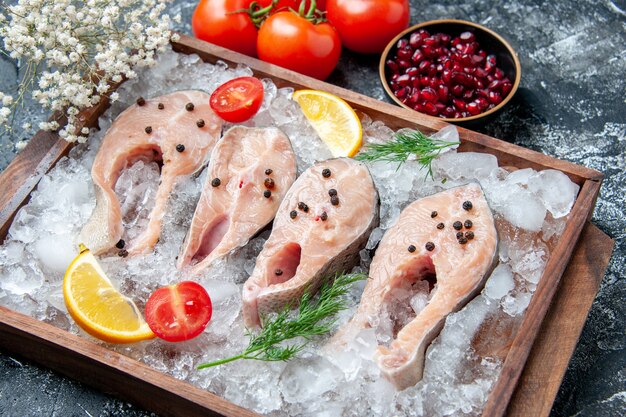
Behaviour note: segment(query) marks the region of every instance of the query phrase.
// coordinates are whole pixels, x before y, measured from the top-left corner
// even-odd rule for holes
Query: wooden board
[[[503,365],[502,372],[489,397],[483,416],[503,416],[506,411],[527,359],[544,320],[581,232],[593,210],[603,175],[596,171],[548,156],[465,129],[458,128],[462,143],[459,150],[491,153],[497,157],[501,166],[510,166],[518,168],[555,169],[562,171],[582,187],[569,217],[566,227],[547,262],[545,271],[513,340]],[[135,392],[152,387],[151,394],[163,393],[164,397],[177,397],[178,401],[226,415],[244,415],[242,410],[206,393],[204,402],[199,402],[197,389],[190,389],[189,384],[167,378],[142,364],[111,352],[95,344],[3,308],[0,320],[1,346],[12,351],[19,351],[82,380],[86,379],[101,388],[119,385],[123,387],[121,394],[145,407],[155,408],[151,405],[160,394],[144,400]],[[342,97],[355,108],[393,128],[407,127],[429,132],[446,126],[445,122],[382,102],[242,55],[181,34],[181,40],[173,44],[174,49],[183,53],[197,53],[204,61],[215,62],[220,59],[231,64],[249,65],[257,76],[271,78],[280,87],[313,88],[327,91]],[[71,146],[53,134],[41,132],[0,176],[0,240],[4,239],[16,211],[24,203],[41,178]],[[106,106],[105,102],[83,114],[84,126],[93,126]],[[88,368],[99,378],[88,378],[83,375]],[[584,322],[584,318],[575,325],[579,332]],[[171,410],[154,410],[167,415]],[[108,366],[113,357],[116,367]],[[62,345],[55,341],[60,337],[63,341]],[[561,372],[567,366],[561,364]]]

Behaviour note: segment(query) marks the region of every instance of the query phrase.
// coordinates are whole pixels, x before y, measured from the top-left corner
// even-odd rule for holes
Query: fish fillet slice
[[[139,159],[156,160],[162,163],[160,182],[147,227],[126,249],[132,254],[140,253],[151,249],[158,240],[167,201],[178,177],[191,174],[204,166],[221,130],[222,120],[214,114],[209,105],[209,95],[198,91],[181,91],[145,101],[144,105],[134,104],[119,115],[107,132],[92,167],[92,176],[96,193],[96,206],[90,218],[81,231],[80,240],[95,253],[101,253],[113,247],[123,235],[123,230],[120,203],[114,189],[121,171]],[[177,150],[178,145],[184,145],[184,151]]]
[[[370,232],[378,223],[379,200],[373,181],[365,165],[348,158],[340,158],[317,163],[302,174],[288,192],[279,208],[271,235],[257,259],[255,269],[243,288],[243,313],[246,326],[251,327],[260,325],[260,316],[297,302],[306,289],[316,291],[324,277],[351,269],[358,261],[358,252],[366,243]],[[333,206],[329,192],[332,188],[337,191],[337,204]],[[305,203],[308,208],[298,208],[299,203]],[[325,169],[329,170],[328,177],[322,175]]]
[[[397,222],[385,234],[372,261],[368,281],[355,317],[347,326],[352,332],[342,329],[341,336],[353,335],[355,329],[388,325],[392,330],[393,339],[389,347],[378,346],[375,356],[375,360],[386,378],[401,390],[414,385],[422,378],[425,351],[431,342],[439,333],[448,314],[459,310],[480,291],[494,264],[497,246],[497,234],[492,215],[479,184],[470,184],[442,192],[416,201],[403,210]],[[420,289],[430,291],[426,306],[414,317],[405,318],[404,313],[410,308],[409,301]],[[464,244],[458,241],[457,234],[471,231],[475,235]],[[464,224],[467,219],[472,222],[471,228],[454,229],[453,224],[458,221]],[[467,200],[473,204],[469,211],[462,207]],[[435,245],[431,252],[425,247],[429,241]],[[417,249],[413,252],[407,250],[411,244]],[[441,223],[445,224],[442,230],[436,226]],[[420,286],[425,280],[429,284]]]
[[[230,129],[217,144],[212,152],[208,175],[177,265],[180,268],[191,266],[191,273],[197,275],[216,259],[244,245],[273,219],[283,198],[295,180],[296,174],[296,160],[290,141],[283,132],[275,128],[259,128],[255,129],[238,126]],[[219,179],[219,186],[212,186],[214,179]],[[269,178],[273,182],[273,186],[268,182],[270,189],[265,184]],[[270,190],[271,195],[268,199],[263,194]]]

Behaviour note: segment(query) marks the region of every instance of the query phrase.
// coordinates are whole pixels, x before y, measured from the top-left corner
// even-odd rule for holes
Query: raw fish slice
[[[243,286],[243,305],[244,321],[247,327],[260,326],[260,315],[275,311],[298,301],[305,290],[316,291],[324,277],[351,269],[358,261],[358,253],[365,245],[372,229],[378,224],[379,208],[378,195],[368,169],[363,164],[347,158],[340,158],[317,163],[302,174],[288,192],[277,213],[272,233],[257,259],[254,272]],[[330,190],[336,190],[336,196],[332,199]]]
[[[425,351],[431,342],[439,333],[448,314],[459,310],[481,290],[496,260],[497,234],[492,215],[479,184],[470,184],[442,192],[416,201],[404,209],[396,223],[385,233],[371,264],[368,281],[355,317],[337,336],[345,340],[354,335],[360,328],[378,327],[379,340],[384,337],[393,339],[389,346],[378,346],[375,359],[384,376],[401,390],[414,385],[422,378]],[[453,227],[455,221],[464,224],[459,231]],[[473,238],[465,238],[468,232],[473,233]],[[458,232],[464,235],[460,241],[457,236]],[[471,202],[471,208],[464,202]]]
[[[250,128],[239,126],[230,129],[217,144],[212,152],[208,175],[178,262],[179,269],[191,265],[192,274],[198,274],[216,259],[247,243],[251,238],[272,221],[282,200],[296,178],[296,160],[290,141],[283,132],[275,128]],[[263,195],[268,191],[272,194],[268,199]],[[219,185],[215,186],[215,180],[219,178]]]
[[[126,248],[131,255],[151,250],[158,240],[167,201],[178,177],[194,173],[204,165],[219,136],[222,125],[221,119],[214,114],[209,105],[210,95],[197,91],[182,91],[143,101],[142,105],[134,104],[119,115],[107,132],[92,167],[92,176],[96,193],[96,206],[90,218],[81,231],[80,240],[95,253],[101,253],[113,247],[123,235],[123,230],[120,203],[113,190],[122,170],[138,160],[162,162],[160,182],[146,229]]]

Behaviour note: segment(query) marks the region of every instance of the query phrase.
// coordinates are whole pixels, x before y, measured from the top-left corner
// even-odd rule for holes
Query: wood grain
[[[564,274],[552,304],[542,325],[507,411],[508,417],[524,417],[528,416],[545,417],[549,415],[571,357],[574,351],[595,296],[602,280],[614,246],[614,241],[592,224],[587,223],[582,233],[580,241]]]
[[[160,373],[142,364],[83,339],[6,309],[0,309],[0,347],[23,355],[92,385],[107,392],[114,392],[131,401],[165,415],[191,415],[211,412],[226,415],[254,415],[223,400]],[[502,416],[505,412],[533,345],[584,224],[592,213],[602,178],[599,172],[526,149],[459,127],[462,144],[459,150],[490,153],[497,157],[501,166],[524,168],[561,170],[582,187],[564,231],[547,263],[545,271],[504,362],[502,374],[490,395],[484,412],[484,416]],[[182,35],[180,41],[173,44],[175,50],[185,53],[197,53],[204,60],[212,62],[222,59],[229,63],[242,63],[251,67],[257,76],[272,78],[279,87],[310,88],[324,90],[342,97],[357,109],[393,128],[412,127],[428,132],[447,126],[446,122],[373,99],[186,36]],[[39,132],[27,147],[0,176],[0,186],[3,192],[0,196],[0,239],[4,238],[14,216],[41,178],[69,149],[69,145],[54,134]],[[88,110],[82,117],[85,126],[93,126],[107,105],[104,101],[97,107]],[[175,404],[190,414],[180,414],[167,404]],[[580,330],[584,323],[584,317],[572,325]],[[566,366],[562,364],[562,373]]]
[[[207,416],[258,417],[257,414],[233,404],[215,395],[157,371],[142,363],[108,349],[79,336],[74,335],[25,315],[17,313],[0,306],[0,347],[3,351],[15,353],[107,393],[115,395],[164,416]]]

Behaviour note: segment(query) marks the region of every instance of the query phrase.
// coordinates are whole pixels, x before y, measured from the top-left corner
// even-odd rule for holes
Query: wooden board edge
[[[524,417],[528,416],[545,417],[549,416],[553,404],[574,351],[609,262],[615,243],[612,239],[591,223],[587,223],[561,281],[553,302],[544,320],[537,338],[533,346],[506,413],[507,417]]]
[[[391,127],[397,128],[417,125],[425,127],[431,131],[438,130],[449,125],[444,121],[390,104],[298,73],[183,34],[179,34],[180,39],[172,43],[173,50],[187,54],[197,53],[203,60],[214,63],[219,59],[231,64],[242,64],[251,68],[257,75],[272,78],[279,87],[286,86],[300,88],[310,88],[324,90],[341,97],[357,109],[366,112],[375,120],[388,114],[403,120],[407,124],[394,126],[398,123],[390,123]],[[527,167],[539,167],[556,169],[565,173],[575,182],[580,185],[586,180],[602,180],[603,174],[592,169],[552,157],[544,154],[457,126],[463,140],[475,143],[479,147],[484,147],[496,154],[506,153],[515,156],[521,160],[526,161]],[[371,115],[373,109],[377,114]]]
[[[563,273],[569,262],[575,246],[586,222],[598,194],[601,182],[589,180],[585,182],[569,215],[568,224],[549,258],[537,288],[531,299],[503,365],[500,375],[489,396],[482,414],[483,417],[503,417],[515,389],[530,353],[533,343],[537,336],[560,282]]]
[[[33,361],[109,394],[114,394],[119,397],[164,416],[190,416],[206,415],[232,417],[260,417],[256,413],[238,406],[218,396],[156,370],[147,365],[99,345],[86,339],[32,318],[0,306],[0,349]]]

